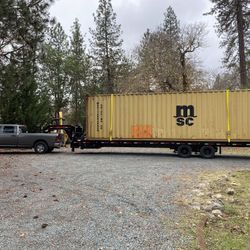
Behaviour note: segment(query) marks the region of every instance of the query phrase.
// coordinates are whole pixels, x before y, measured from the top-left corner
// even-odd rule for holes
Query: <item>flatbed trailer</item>
[[[250,90],[228,91],[214,91],[179,93],[168,93],[137,95],[103,95],[88,98],[87,117],[86,127],[83,133],[76,133],[72,140],[71,144],[72,152],[76,148],[87,149],[91,148],[96,149],[104,147],[133,147],[156,148],[167,148],[172,149],[181,157],[189,157],[194,153],[198,153],[204,158],[213,158],[216,152],[221,152],[222,147],[250,147]]]
[[[222,153],[222,147],[250,147],[250,143],[234,143],[212,142],[207,143],[205,142],[188,142],[190,141],[184,142],[183,141],[177,142],[164,142],[154,141],[156,142],[150,141],[111,141],[113,142],[107,141],[92,141],[84,139],[77,140],[73,140],[71,143],[71,148],[73,153],[76,148],[85,149],[98,149],[102,148],[107,147],[142,148],[167,148],[173,150],[179,156],[183,158],[187,158],[191,157],[192,153],[196,154],[200,153],[201,157],[209,159],[214,157],[216,152]]]

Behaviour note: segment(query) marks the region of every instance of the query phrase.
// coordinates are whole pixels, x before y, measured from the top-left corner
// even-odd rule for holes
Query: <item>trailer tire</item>
[[[210,145],[205,145],[201,147],[200,152],[201,157],[205,159],[211,159],[215,157],[215,151],[216,151],[214,147]]]
[[[47,144],[46,143],[42,141],[39,141],[35,143],[34,147],[35,153],[39,154],[43,154],[47,153],[49,149]]]
[[[191,157],[192,153],[192,149],[191,146],[183,144],[179,146],[177,150],[178,156],[183,158],[187,158]]]

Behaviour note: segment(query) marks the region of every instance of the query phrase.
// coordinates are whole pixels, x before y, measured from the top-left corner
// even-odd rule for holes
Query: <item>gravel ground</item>
[[[94,151],[79,151],[75,153],[65,150],[46,155],[36,155],[30,151],[14,152],[4,151],[0,152],[0,220],[0,249],[115,249],[178,249],[180,245],[184,245],[188,239],[172,226],[178,222],[185,209],[175,202],[176,194],[186,188],[188,184],[196,181],[196,176],[204,170],[210,171],[238,169],[250,169],[250,156],[220,156],[213,160],[203,160],[197,157],[186,159],[181,159],[160,149],[124,149],[109,149]]]

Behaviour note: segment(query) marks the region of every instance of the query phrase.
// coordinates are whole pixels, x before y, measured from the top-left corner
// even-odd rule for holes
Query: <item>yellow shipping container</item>
[[[242,90],[238,91],[217,91],[177,93],[143,94],[113,95],[102,95],[88,98],[87,117],[87,140],[124,141],[149,141],[190,142],[194,141],[209,142],[250,142],[250,90]]]

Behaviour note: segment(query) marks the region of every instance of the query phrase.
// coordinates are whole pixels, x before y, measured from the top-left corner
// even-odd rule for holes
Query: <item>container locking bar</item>
[[[230,90],[227,90],[226,93],[226,97],[227,113],[227,137],[228,143],[231,143],[231,128],[230,113]]]
[[[113,119],[114,103],[114,96],[115,95],[111,94],[110,99],[110,127],[109,136],[109,140],[112,141],[113,139]]]

